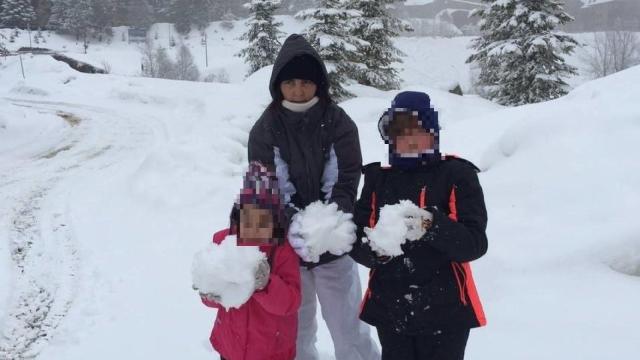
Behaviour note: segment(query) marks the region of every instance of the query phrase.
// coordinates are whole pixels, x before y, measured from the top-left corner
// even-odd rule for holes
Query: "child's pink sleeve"
[[[264,290],[254,292],[253,297],[267,312],[280,316],[290,315],[297,312],[300,306],[301,302],[300,276],[299,259],[287,241],[285,244],[278,248],[276,254],[268,285]]]
[[[201,296],[202,303],[208,307],[219,309],[221,308],[221,305],[215,301],[209,300],[203,296]]]

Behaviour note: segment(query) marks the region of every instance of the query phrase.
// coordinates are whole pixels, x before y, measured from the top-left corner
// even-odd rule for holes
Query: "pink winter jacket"
[[[296,350],[297,322],[297,314],[301,301],[299,259],[289,244],[286,240],[283,246],[274,247],[260,247],[260,250],[271,256],[271,271],[268,284],[265,289],[255,292],[247,302],[239,308],[226,310],[215,302],[202,298],[203,303],[208,306],[219,309],[210,338],[211,343],[224,359],[231,360],[291,360],[295,358]],[[214,243],[220,244],[229,233],[228,229],[216,233],[213,238]]]

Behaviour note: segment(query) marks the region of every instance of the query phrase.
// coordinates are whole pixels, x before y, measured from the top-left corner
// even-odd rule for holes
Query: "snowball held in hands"
[[[420,208],[412,202],[408,200],[402,200],[398,204],[386,205],[381,208],[378,222],[374,228],[365,227],[364,231],[366,235],[362,242],[368,242],[372,250],[380,256],[399,256],[403,254],[401,247],[407,240],[412,241],[419,240],[424,234],[426,230],[424,224],[425,220],[430,221],[432,218],[432,214],[426,210]]]
[[[193,272],[193,280],[194,286],[204,298],[212,299],[226,308],[237,308],[248,301],[255,290],[262,290],[268,285],[270,273],[270,266],[264,253],[259,250],[259,246],[271,246],[276,242],[274,221],[272,211],[268,209],[263,209],[255,204],[237,205],[239,209],[238,236],[229,236],[219,244],[212,244],[206,249],[198,253],[194,259]]]
[[[220,299],[218,303],[227,309],[238,308],[249,300],[256,287],[255,275],[260,263],[266,258],[264,253],[260,252],[258,247],[242,246],[237,246],[237,240],[235,235],[230,235],[219,244],[210,243],[205,249],[198,252],[194,257],[192,268],[193,287],[202,295],[214,299]]]
[[[351,251],[353,243],[355,242],[356,237],[355,233],[356,227],[352,220],[352,215],[339,210],[337,204],[333,203],[326,204],[319,201],[310,204],[303,210],[296,214],[293,218],[289,230],[289,241],[293,248],[303,261],[310,262],[319,262],[320,255],[328,252],[334,255],[340,256]]]

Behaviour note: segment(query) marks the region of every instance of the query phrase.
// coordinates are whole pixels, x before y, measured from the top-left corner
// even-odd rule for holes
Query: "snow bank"
[[[403,200],[396,204],[383,206],[380,210],[379,220],[374,228],[365,228],[366,238],[363,238],[363,242],[368,242],[374,252],[381,256],[398,256],[403,254],[401,247],[407,240],[412,241],[418,240],[422,235],[414,230],[410,230],[407,224],[407,220],[426,218],[430,217],[427,211],[418,207],[412,202],[408,200]]]
[[[350,251],[355,240],[356,225],[351,221],[353,215],[340,211],[335,203],[324,204],[320,200],[310,204],[303,210],[294,216],[292,223],[289,229],[290,236],[302,237],[307,256],[304,260],[310,262],[318,262],[320,255],[328,252],[334,255],[342,255]]]
[[[464,156],[474,161],[484,170],[480,175],[489,212],[489,253],[474,265],[474,271],[490,325],[487,331],[478,331],[470,339],[469,353],[476,353],[478,358],[509,358],[524,347],[535,350],[519,359],[564,358],[596,359],[636,357],[640,338],[635,326],[640,320],[637,304],[640,298],[637,275],[640,226],[637,220],[637,210],[640,199],[637,140],[640,136],[640,108],[636,105],[640,95],[640,66],[585,84],[564,97],[554,101],[506,109],[451,126],[441,135]],[[506,349],[498,349],[489,345],[496,337],[509,339]],[[547,346],[556,343],[561,337],[563,345]],[[532,310],[523,316],[522,308]],[[602,328],[608,329],[603,337]]]
[[[192,276],[194,287],[202,294],[215,294],[221,297],[220,304],[227,309],[238,308],[248,301],[255,289],[255,273],[260,262],[266,258],[264,253],[260,252],[258,247],[248,246],[237,246],[237,237],[228,235],[220,245],[212,243],[202,250],[195,254],[192,266]]]
[[[33,111],[4,100],[0,99],[0,107],[2,110],[0,113],[0,163],[25,159],[34,156],[45,155],[47,151],[55,147],[57,143],[61,142],[69,129],[69,125],[54,111],[50,111],[42,110],[34,113]]]

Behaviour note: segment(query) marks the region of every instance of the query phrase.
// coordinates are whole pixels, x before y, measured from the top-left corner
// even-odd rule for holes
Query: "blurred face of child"
[[[285,100],[296,103],[304,103],[309,101],[316,95],[317,85],[313,82],[309,80],[295,79],[288,80],[282,81],[280,85],[280,89],[282,93]]]
[[[268,245],[272,243],[274,225],[272,212],[267,209],[260,209],[257,205],[247,204],[242,206],[240,213],[239,233],[241,238],[237,240],[239,245],[251,245],[255,246]]]
[[[421,126],[417,117],[411,114],[405,113],[398,113],[394,118],[390,128],[390,133],[393,140],[394,148],[395,153],[402,156],[416,156],[434,151],[435,141],[434,133],[429,132]]]

